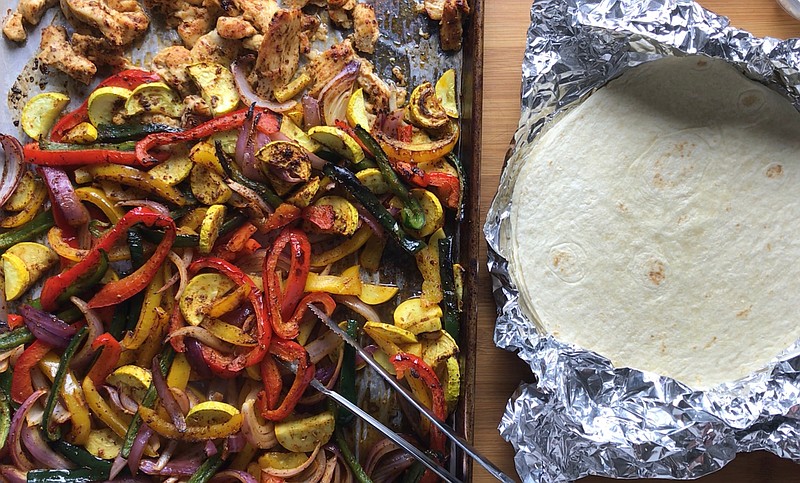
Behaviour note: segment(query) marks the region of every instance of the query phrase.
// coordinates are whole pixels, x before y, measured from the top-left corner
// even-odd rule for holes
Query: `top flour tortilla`
[[[749,80],[723,62],[699,57],[663,59],[632,69],[565,114],[525,156],[512,196],[510,273],[520,290],[523,306],[542,327],[559,339],[607,356],[616,367],[631,367],[675,378],[698,390],[741,378],[761,368],[800,337],[800,117],[790,103],[767,88]]]

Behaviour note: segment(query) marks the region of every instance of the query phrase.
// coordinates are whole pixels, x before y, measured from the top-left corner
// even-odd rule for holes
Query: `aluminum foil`
[[[489,265],[498,312],[495,334],[496,346],[515,352],[530,365],[538,383],[521,385],[510,400],[498,430],[516,448],[515,467],[525,482],[566,482],[590,475],[624,478],[696,478],[720,469],[740,452],[765,450],[800,463],[800,342],[789,348],[767,367],[739,381],[699,393],[670,378],[626,368],[614,368],[608,359],[546,335],[525,317],[517,289],[510,278],[504,251],[508,249],[508,226],[513,183],[521,164],[519,158],[567,107],[574,105],[616,76],[637,65],[666,56],[705,55],[726,60],[750,78],[763,83],[786,96],[800,110],[800,39],[783,41],[757,37],[729,26],[728,20],[686,0],[537,0],[533,5],[523,66],[522,113],[513,148],[483,230],[489,244]]]

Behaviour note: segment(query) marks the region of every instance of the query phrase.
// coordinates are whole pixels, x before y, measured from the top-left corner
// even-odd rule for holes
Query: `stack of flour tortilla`
[[[699,390],[738,379],[760,369],[800,338],[800,116],[791,103],[765,86],[749,80],[727,63],[702,57],[665,58],[629,70],[557,120],[525,155],[513,192],[511,215],[512,253],[509,266],[527,314],[549,334],[609,358],[616,367],[630,367],[669,376]]]

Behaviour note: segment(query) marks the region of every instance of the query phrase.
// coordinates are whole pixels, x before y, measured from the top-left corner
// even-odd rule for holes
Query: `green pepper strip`
[[[0,352],[6,351],[27,343],[35,341],[35,336],[30,332],[28,328],[23,326],[0,335]]]
[[[455,288],[453,260],[453,238],[449,236],[439,240],[438,244],[439,252],[439,265],[443,297],[442,304],[444,326],[445,330],[458,344],[460,328],[460,316]]]
[[[0,451],[2,451],[7,443],[11,421],[11,413],[12,411],[10,398],[5,390],[0,390]]]
[[[463,164],[458,156],[457,156],[451,152],[446,157],[446,159],[456,170],[459,182],[459,203],[457,208],[455,217],[457,222],[463,221],[465,216],[466,188],[467,181],[465,177],[465,173]]]
[[[206,483],[214,476],[223,463],[220,452],[218,452],[213,456],[205,460],[198,469],[191,477],[188,481],[188,483]]]
[[[137,143],[133,142],[114,143],[112,144],[107,143],[87,144],[58,143],[42,139],[38,141],[39,148],[43,151],[79,151],[92,149],[105,150],[128,151],[133,151]]]
[[[356,176],[350,170],[338,166],[332,163],[326,163],[323,167],[324,174],[332,178],[338,183],[344,186],[378,221],[381,225],[404,250],[413,255],[425,247],[424,242],[410,237],[403,229],[369,189],[362,185]]]
[[[340,394],[355,404],[357,404],[355,379],[356,375],[355,359],[356,353],[355,349],[348,344],[344,344],[343,350],[344,350],[342,366],[340,372],[337,389]],[[343,426],[348,424],[352,421],[354,417],[352,413],[340,407],[336,414],[336,424]],[[355,320],[349,319],[346,323],[346,332],[351,338],[356,339],[358,325]]]
[[[337,445],[343,456],[345,461],[352,470],[354,478],[360,483],[372,483],[372,481],[350,449],[341,430],[338,426],[335,430],[335,436]]]
[[[108,255],[104,250],[100,250],[101,257],[98,263],[97,269],[87,277],[80,281],[80,279],[71,285],[63,292],[56,299],[58,305],[65,304],[72,296],[76,296],[85,292],[99,283],[102,279],[108,269]]]
[[[59,440],[52,443],[56,450],[61,454],[74,463],[84,468],[97,471],[104,479],[108,479],[112,466],[112,462],[97,457],[85,450],[84,448],[70,444],[62,440]]]
[[[223,223],[219,231],[219,237],[229,233],[242,224],[247,218],[245,215],[238,213],[232,216]],[[184,247],[197,247],[199,244],[199,235],[178,234],[172,246],[177,248]],[[163,238],[163,232],[152,230],[142,230],[141,232],[144,239],[152,243],[159,243]],[[172,218],[177,219],[177,217]]]
[[[54,221],[52,211],[48,210],[39,214],[30,221],[22,226],[4,233],[0,234],[0,254],[18,243],[32,240],[47,232],[50,228],[54,226]]]
[[[358,137],[374,156],[380,170],[391,192],[400,198],[403,202],[404,206],[401,212],[403,224],[408,228],[415,230],[421,229],[425,224],[425,213],[417,199],[412,196],[407,188],[401,181],[392,167],[387,156],[375,139],[364,129],[360,126],[355,126],[355,132]]]
[[[223,151],[221,143],[218,140],[215,144],[217,158],[221,165],[227,177],[240,184],[254,191],[258,194],[270,205],[275,209],[284,201],[267,185],[251,179],[245,176],[234,163],[231,163],[228,155]]]
[[[71,470],[57,469],[39,469],[27,471],[27,483],[87,483],[97,481],[104,481],[108,477],[104,477],[99,471],[83,468]]]
[[[142,420],[138,411],[134,416],[127,430],[120,453],[123,458],[128,458],[133,444],[137,434],[141,426]],[[176,354],[171,345],[167,344],[162,352],[160,356],[160,368],[163,375],[166,376],[173,361]],[[141,405],[151,409],[156,402],[157,396],[155,385],[151,383],[142,399]]]
[[[100,142],[109,142],[116,143],[137,140],[149,134],[164,132],[178,132],[183,130],[179,127],[156,123],[147,123],[143,124],[128,124],[124,125],[104,124],[97,126],[97,140]],[[135,143],[131,143],[131,149],[135,148]]]
[[[128,315],[131,312],[130,307],[130,300],[124,302],[116,307],[109,329],[109,333],[117,340],[121,340],[125,329]]]
[[[53,430],[50,426],[50,418],[52,414],[60,392],[72,358],[80,345],[86,337],[88,333],[88,328],[84,325],[72,339],[63,353],[44,408],[44,412],[41,425],[48,440],[55,441],[61,437],[60,429]]]

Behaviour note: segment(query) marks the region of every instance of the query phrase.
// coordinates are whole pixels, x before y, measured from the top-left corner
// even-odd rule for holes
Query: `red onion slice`
[[[10,483],[26,483],[26,473],[23,471],[10,465],[2,465],[0,468],[0,474],[4,478]]]
[[[88,223],[90,219],[90,214],[84,205],[80,202],[69,178],[63,169],[44,166],[39,166],[39,170],[52,197],[53,209],[59,209],[64,216],[65,221],[71,226],[80,226]]]
[[[152,380],[162,405],[169,415],[178,431],[182,432],[186,430],[186,422],[183,414],[172,392],[171,392],[161,371],[160,362],[160,357],[156,356],[153,360],[151,366]]]
[[[20,313],[23,317],[27,328],[41,341],[57,348],[66,348],[70,340],[75,334],[78,331],[64,322],[54,315],[32,307],[29,305],[22,305],[20,308]]]
[[[242,102],[247,105],[255,104],[256,107],[266,108],[276,112],[285,112],[295,107],[297,102],[293,100],[282,103],[265,99],[257,95],[252,87],[248,82],[243,63],[248,63],[253,60],[253,56],[247,56],[234,61],[231,66],[231,71],[234,76],[234,81]]]
[[[95,338],[104,333],[104,326],[95,311],[89,308],[87,303],[77,297],[74,296],[69,299],[83,314],[86,320],[88,329],[88,334],[87,341],[80,350],[73,358],[69,367],[76,369],[84,368],[90,363],[92,358],[96,351],[92,347],[92,342]]]
[[[303,108],[303,117],[304,127],[306,130],[312,127],[323,125],[321,110],[319,101],[315,98],[308,95],[304,95],[301,100]]]
[[[50,449],[50,448],[42,437],[40,429],[36,426],[23,425],[21,432],[21,438],[28,451],[34,459],[48,468],[55,469],[74,469],[75,465],[70,461]]]
[[[249,396],[243,404],[241,410],[243,417],[242,432],[248,443],[260,449],[270,449],[278,444],[274,429],[274,424],[270,421],[262,421],[255,408],[255,395]]]
[[[16,467],[24,471],[27,471],[36,468],[24,453],[21,446],[21,433],[27,414],[40,397],[44,395],[47,391],[43,390],[37,390],[26,399],[15,412],[9,427],[9,433],[7,442],[11,455]]]
[[[147,443],[154,432],[146,424],[142,424],[135,438],[130,451],[128,459],[128,466],[132,473],[136,475]]]
[[[256,479],[250,474],[244,471],[238,470],[232,470],[228,469],[217,473],[210,479],[210,483],[231,483],[235,481],[242,483],[257,483]]]
[[[270,475],[280,478],[289,478],[298,475],[311,466],[316,460],[317,462],[319,456],[325,458],[323,454],[320,453],[320,445],[317,446],[305,462],[295,468],[289,469],[263,468],[262,471]]]
[[[348,295],[336,295],[334,297],[337,302],[342,304],[363,317],[367,321],[381,322],[381,319],[379,315],[372,306],[368,305],[356,296]]]
[[[25,164],[23,150],[22,146],[18,140],[11,135],[0,134],[0,146],[2,146],[4,153],[0,175],[2,182],[0,186],[0,208],[4,205],[15,191],[25,172],[24,168]]]

